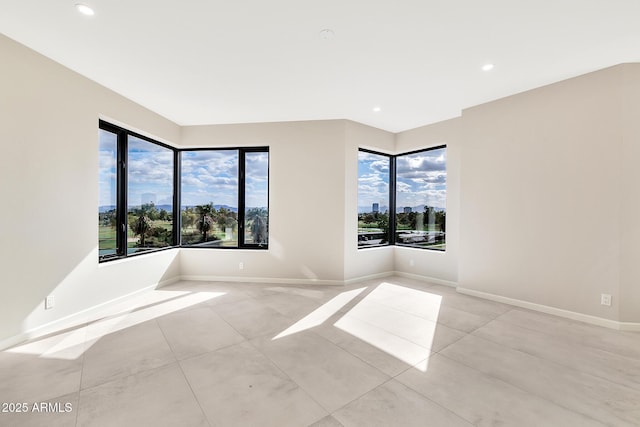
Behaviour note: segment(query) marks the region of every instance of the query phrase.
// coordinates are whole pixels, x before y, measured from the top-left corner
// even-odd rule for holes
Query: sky
[[[397,210],[401,211],[406,206],[414,208],[423,205],[431,206],[442,209],[446,209],[446,147],[422,152],[400,156],[396,157],[396,200]],[[379,203],[382,212],[388,206],[389,178],[389,159],[385,156],[360,151],[358,169],[359,186],[358,195],[358,212],[371,212],[373,203]]]
[[[99,206],[115,206],[116,202],[116,167],[117,159],[116,154],[117,144],[116,135],[112,133],[100,129],[99,138]]]
[[[182,206],[189,206],[212,203],[216,205],[225,205],[236,208],[238,203],[238,150],[199,150],[182,152],[182,177],[181,188]],[[157,205],[171,205],[173,198],[173,151],[130,135],[128,145],[128,206],[136,206],[153,201]],[[268,152],[245,152],[245,195],[247,208],[256,207],[268,207]],[[116,204],[116,150],[117,144],[116,135],[100,129],[99,150],[99,206],[110,206]]]
[[[181,192],[182,206],[191,206],[212,203],[216,205],[225,205],[237,208],[238,192],[238,150],[206,150],[182,152],[182,187]],[[268,153],[262,152],[245,152],[245,204],[247,208],[256,207],[268,208]]]

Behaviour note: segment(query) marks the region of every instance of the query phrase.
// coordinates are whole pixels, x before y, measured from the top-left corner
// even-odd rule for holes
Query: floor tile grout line
[[[446,407],[426,396],[409,386],[396,379],[397,375],[396,377],[391,377],[382,383],[378,385],[370,390],[360,395],[344,405],[334,411],[331,415],[333,416],[334,413],[346,407],[370,393],[383,386],[393,381],[394,381],[419,395],[420,396],[426,399],[435,405],[454,415],[467,423],[471,426],[476,426],[473,422],[468,420],[464,417],[451,409]]]
[[[515,348],[509,345],[504,344],[494,340],[490,337],[480,336],[474,333],[481,329],[479,328],[468,335],[473,335],[474,337],[483,339],[497,345],[529,355],[567,369],[570,369],[574,371],[600,379],[609,383],[611,383],[640,392],[640,383],[638,387],[633,387],[627,384],[624,384],[615,380],[608,376],[577,368],[575,365],[569,364],[564,364],[558,361],[550,359],[550,358],[533,353],[527,349]],[[498,320],[496,320],[502,323],[507,323]]]
[[[441,356],[449,360],[462,365],[501,382],[512,386],[526,393],[530,394],[550,403],[560,407],[568,411],[582,415],[599,423],[604,424],[603,421],[596,419],[591,416],[555,402],[540,394],[531,390],[525,388],[521,385],[512,382],[476,368],[462,361],[450,357],[444,354],[438,353]],[[514,349],[474,335],[473,337],[482,340],[486,341],[498,346],[506,348],[510,350],[524,354],[527,356],[531,357],[565,368],[564,366],[556,364],[551,361]],[[615,412],[607,411],[611,414],[615,416]],[[599,377],[594,377],[599,380]]]
[[[612,331],[608,328],[594,325],[576,320],[562,318],[551,314],[541,313],[517,307],[516,307],[499,316],[500,317],[512,312],[521,312],[524,310],[530,311],[534,314],[547,316],[568,321],[568,325],[589,326],[589,327],[598,328],[603,332],[607,332]],[[546,332],[542,330],[529,327],[525,325],[509,321],[504,319],[496,318],[494,320],[534,332],[543,334],[548,337],[555,340],[562,340],[562,337]],[[583,345],[588,348],[597,350],[625,358],[633,359],[634,357],[609,350],[589,344],[585,344],[576,340],[575,343]],[[637,337],[640,338],[640,333]]]
[[[191,384],[185,374],[179,359],[177,357],[170,342],[168,340],[164,331],[157,320],[155,319],[158,326],[167,344],[171,350],[174,357],[176,359],[175,362],[191,392],[192,395],[201,411],[204,418],[209,426],[212,427],[211,423],[202,405],[194,391]]]
[[[329,415],[332,413],[312,396],[306,388],[301,385],[287,374],[280,366],[265,353],[249,340],[247,342],[250,346],[267,360],[285,377],[294,384],[302,391],[304,392],[306,396],[310,399]],[[321,418],[318,420],[316,420],[317,423]]]
[[[75,416],[75,426],[77,427],[79,422],[80,406],[81,400],[82,382],[83,376],[84,378],[85,358],[86,353],[89,349],[88,330],[88,322],[85,328],[85,336],[83,342],[84,349],[82,354],[81,369],[80,377],[77,394],[77,408]]]
[[[501,383],[517,389],[526,394],[534,396],[557,407],[561,408],[567,411],[590,419],[605,426],[603,422],[588,415],[563,406],[528,390],[522,388],[500,378],[479,370],[460,361],[450,358],[443,354],[439,354],[439,356],[445,358],[451,362],[459,364]],[[395,380],[419,394],[425,398],[455,414],[466,421],[473,425],[477,425],[471,420],[466,419],[463,415],[459,414],[453,409],[446,406],[432,399],[410,385],[398,379],[397,377],[416,367],[414,366],[393,377]]]

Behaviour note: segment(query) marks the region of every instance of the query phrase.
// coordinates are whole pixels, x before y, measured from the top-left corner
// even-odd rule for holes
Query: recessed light
[[[319,32],[319,35],[322,40],[323,39],[327,40],[333,38],[335,34],[333,30],[329,29],[324,29]]]
[[[490,63],[486,63],[482,68],[483,71],[489,71],[493,69],[494,68],[494,64]]]
[[[92,16],[95,14],[94,10],[90,7],[84,4],[76,4],[75,6],[78,11],[84,15],[88,16]]]
[[[381,107],[377,106],[373,108],[374,113],[375,112],[379,112],[381,111]]]

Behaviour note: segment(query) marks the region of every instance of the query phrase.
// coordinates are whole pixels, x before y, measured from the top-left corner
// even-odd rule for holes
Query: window
[[[99,181],[100,201],[98,209],[99,259],[104,261],[179,245],[193,247],[246,248],[267,249],[269,240],[269,147],[251,147],[247,148],[179,150],[100,120],[99,143]],[[173,206],[180,206],[179,212]]]
[[[98,226],[99,232],[99,254],[100,258],[117,255],[117,220],[118,216],[117,211],[117,169],[118,157],[117,159],[118,145],[117,136],[115,133],[100,129],[99,134],[99,207],[98,212],[99,222]]]
[[[247,246],[256,246],[260,247],[268,245],[268,153],[263,151],[244,152],[244,187],[245,191],[244,204],[244,244]]]
[[[174,246],[173,223],[174,154],[173,150],[129,134],[127,138],[127,193],[127,254],[137,253],[159,248]]]
[[[437,148],[396,156],[396,213],[395,240],[396,244],[415,247],[441,250],[445,250],[446,196],[446,147]]]
[[[99,257],[100,261],[173,246],[175,241],[174,222],[175,150],[150,139],[101,121],[99,127],[99,205],[98,209],[99,221]]]
[[[105,261],[175,246],[266,249],[268,245],[268,200],[269,147],[251,147],[247,148],[179,150],[105,122],[99,121],[99,197],[98,218],[99,240],[99,261]]]
[[[363,150],[359,150],[358,172],[358,248],[391,244],[437,250],[446,250],[446,147],[442,146],[419,151],[393,156]]]
[[[389,244],[390,238],[389,220],[390,204],[390,168],[391,160],[389,156],[360,149],[358,159],[358,247],[365,247],[379,246]]]
[[[232,248],[268,248],[268,148],[240,148],[230,149],[185,150],[181,152],[181,242],[182,246]]]
[[[181,152],[181,244],[193,246],[224,247],[238,247],[238,167],[239,157],[238,150],[199,150]]]

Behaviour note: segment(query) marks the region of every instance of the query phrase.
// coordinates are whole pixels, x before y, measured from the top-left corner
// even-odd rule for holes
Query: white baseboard
[[[451,281],[449,281],[432,277],[419,275],[415,274],[398,271],[396,271],[392,274],[402,277],[409,278],[426,282],[456,288],[458,283]]]
[[[343,283],[345,285],[359,283],[368,280],[383,278],[391,276],[395,274],[395,272],[391,271],[387,271],[389,272],[385,272],[373,274],[365,276],[361,276],[354,278],[345,280]]]
[[[197,275],[182,275],[179,280],[200,281],[208,281],[215,282],[219,281],[228,282],[266,283],[271,284],[294,284],[317,285],[337,285],[339,286],[344,285],[344,281],[340,280],[310,279],[302,278],[298,279],[286,278],[245,277],[239,276],[219,276]]]
[[[148,286],[122,296],[110,300],[61,318],[22,332],[16,335],[0,341],[0,351],[14,346],[24,342],[68,329],[80,326],[86,323],[88,319],[111,306],[119,303],[126,299],[179,281],[178,277],[160,281],[156,284]]]
[[[640,323],[620,322],[595,316],[584,314],[549,306],[534,303],[479,291],[475,290],[458,287],[457,291],[463,294],[503,303],[540,312],[583,322],[590,324],[623,331],[640,331]]]

